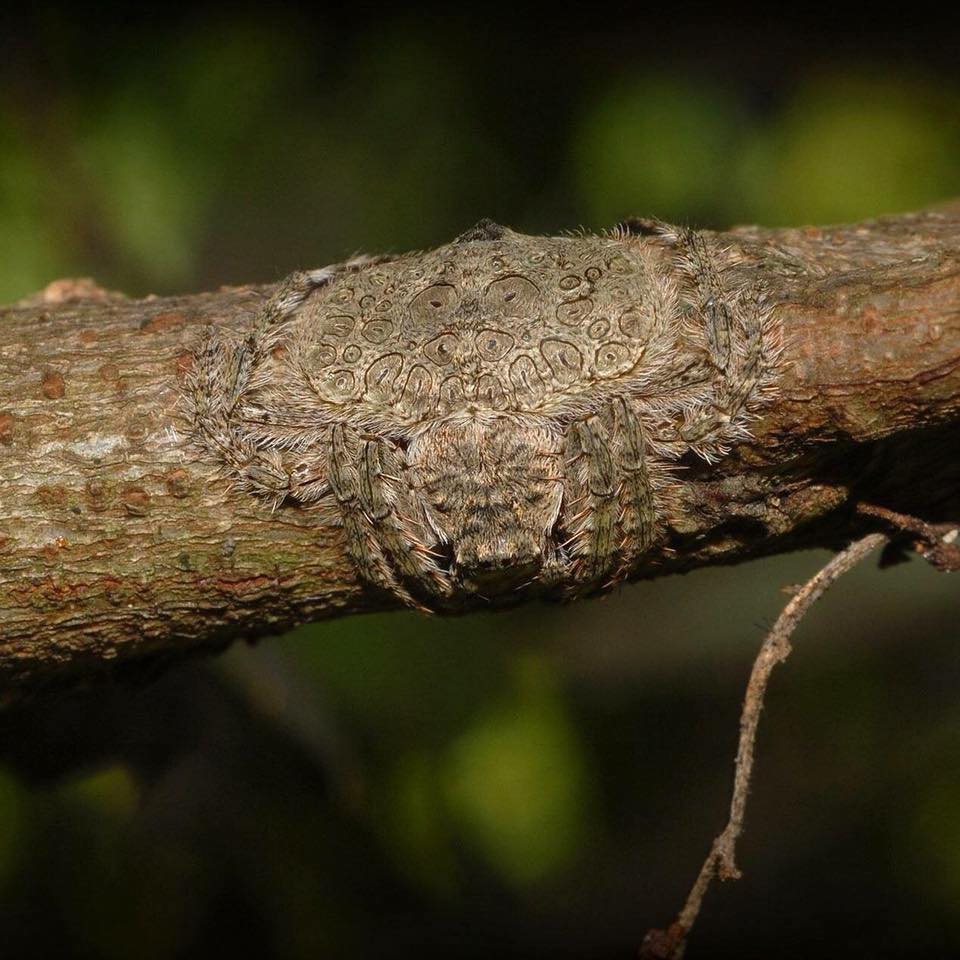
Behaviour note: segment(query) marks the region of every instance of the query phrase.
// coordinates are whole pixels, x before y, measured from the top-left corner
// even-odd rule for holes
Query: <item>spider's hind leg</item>
[[[247,435],[238,414],[238,407],[249,385],[254,367],[255,355],[248,338],[238,338],[219,328],[211,327],[204,331],[185,382],[185,396],[196,442],[219,461],[226,475],[233,479],[236,485],[277,504],[287,496],[291,488],[291,478],[277,451],[262,448]]]
[[[252,437],[241,415],[242,403],[256,385],[257,369],[269,351],[275,347],[285,324],[298,310],[313,290],[329,281],[336,271],[328,267],[315,271],[296,273],[286,278],[260,310],[250,330],[243,335],[215,326],[204,328],[185,382],[185,397],[196,441],[217,459],[239,487],[278,504],[298,487],[297,481],[285,466],[280,453]]]

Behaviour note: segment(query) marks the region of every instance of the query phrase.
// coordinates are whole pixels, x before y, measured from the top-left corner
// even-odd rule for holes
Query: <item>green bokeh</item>
[[[518,694],[514,701],[495,705],[452,744],[443,773],[444,791],[452,816],[482,855],[509,881],[523,885],[538,881],[569,865],[580,850],[587,831],[586,800],[588,777],[577,733],[547,664],[526,658],[517,662]]]
[[[62,785],[60,789],[61,800],[68,805],[88,810],[100,817],[122,820],[130,818],[136,810],[138,801],[138,790],[129,770],[118,765],[83,775]]]
[[[784,112],[770,125],[758,129],[743,144],[736,169],[748,213],[770,224],[835,223],[924,207],[960,191],[960,99],[956,91],[944,91],[935,84],[866,74],[852,76],[841,73],[811,80],[795,93]]]
[[[629,214],[654,214],[668,220],[686,220],[695,210],[700,218],[715,219],[738,205],[728,197],[743,125],[743,109],[732,94],[688,80],[674,81],[652,78],[607,90],[591,104],[577,134],[575,146],[577,185],[594,228],[612,224]]]

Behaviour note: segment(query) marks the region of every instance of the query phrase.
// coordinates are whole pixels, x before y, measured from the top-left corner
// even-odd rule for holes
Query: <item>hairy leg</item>
[[[737,265],[727,250],[707,233],[672,226],[655,220],[635,219],[620,225],[624,230],[660,241],[670,253],[681,281],[681,297],[687,304],[693,336],[702,338],[706,356],[683,370],[667,373],[664,383],[678,400],[683,417],[680,425],[656,431],[655,449],[673,459],[690,448],[709,462],[724,454],[732,443],[749,437],[748,423],[773,389],[774,377],[782,348],[781,335],[758,285],[735,277],[731,269]]]
[[[571,569],[577,584],[576,592],[590,592],[601,587],[617,565],[616,526],[618,507],[617,487],[619,479],[615,468],[612,439],[603,418],[596,415],[571,424],[567,434],[565,499],[562,520],[567,536],[564,546],[571,561]]]
[[[616,399],[601,413],[571,424],[567,434],[565,496],[561,524],[567,538],[563,544],[573,573],[575,594],[590,593],[625,578],[638,559],[644,555],[656,538],[658,515],[654,492],[658,470],[649,458],[641,418],[628,401]]]
[[[364,580],[398,597],[411,606],[424,606],[414,595],[431,598],[447,596],[451,589],[450,577],[434,562],[436,537],[427,523],[419,494],[411,484],[404,450],[382,439],[365,437],[345,425],[339,424],[332,428],[329,448],[328,477],[342,514],[348,550]]]
[[[293,317],[313,291],[328,282],[339,273],[353,271],[377,260],[373,258],[359,257],[345,263],[289,275],[262,307],[247,335],[237,335],[216,327],[207,328],[194,355],[194,362],[186,382],[186,395],[191,411],[196,439],[220,460],[226,472],[238,486],[277,504],[289,495],[306,502],[318,499],[329,488],[312,463],[302,463],[292,468],[288,467],[280,450],[267,443],[254,423],[249,422],[243,406],[257,385],[257,373],[264,359],[282,339],[286,322]],[[299,437],[304,433],[294,426],[291,431]]]
[[[278,451],[261,448],[245,431],[235,412],[248,383],[253,366],[251,354],[247,344],[216,328],[209,328],[196,352],[186,385],[196,440],[219,460],[226,474],[241,488],[278,504],[290,492],[291,480]]]
[[[628,402],[618,398],[612,404],[618,443],[619,463],[621,471],[619,529],[620,537],[619,550],[622,558],[621,575],[626,576],[634,564],[646,553],[657,537],[658,511],[655,490],[663,476],[648,455],[642,420]]]
[[[702,318],[710,362],[718,375],[714,380],[711,399],[687,411],[680,433],[682,440],[704,459],[713,460],[726,452],[730,444],[749,437],[748,425],[753,413],[772,385],[772,377],[780,351],[779,337],[759,288],[754,285],[730,283],[723,261],[724,253],[715,242],[702,233],[686,229],[677,232],[670,238],[677,248],[681,267],[690,278],[692,304],[697,315]]]

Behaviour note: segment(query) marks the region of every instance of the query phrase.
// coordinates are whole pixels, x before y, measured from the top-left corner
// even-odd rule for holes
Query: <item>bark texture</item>
[[[224,645],[234,638],[276,633],[301,622],[380,608],[392,602],[361,588],[328,511],[289,505],[275,510],[229,487],[187,442],[178,396],[199,324],[245,327],[271,288],[245,287],[185,297],[132,300],[80,281],[59,281],[34,297],[0,309],[0,701],[54,682],[72,682]],[[883,524],[884,510],[936,523],[960,521],[960,213],[953,211],[892,217],[851,226],[781,230],[739,228],[722,236],[746,255],[742,271],[763,278],[788,339],[780,395],[755,426],[753,439],[713,466],[692,459],[686,465],[682,516],[665,544],[652,552],[640,576],[652,576],[813,545],[834,547]],[[882,509],[871,514],[855,509],[863,502]]]

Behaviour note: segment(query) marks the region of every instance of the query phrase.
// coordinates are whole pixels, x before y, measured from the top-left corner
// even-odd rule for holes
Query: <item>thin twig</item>
[[[738,879],[741,874],[736,865],[736,844],[742,832],[747,798],[754,760],[756,734],[769,678],[775,666],[785,660],[791,652],[791,636],[805,614],[834,582],[887,540],[884,534],[873,533],[853,543],[834,557],[793,595],[766,637],[755,660],[747,687],[740,722],[740,733],[736,762],[734,784],[727,825],[715,839],[708,855],[675,922],[665,930],[651,930],[645,937],[640,949],[641,960],[679,960],[683,955],[687,938],[699,914],[705,894],[714,878],[725,880]]]
[[[857,512],[863,515],[880,519],[897,531],[914,536],[913,549],[935,567],[943,572],[960,571],[960,524],[955,522],[943,523],[930,523],[919,518],[891,510],[887,508],[867,503],[858,503]]]

